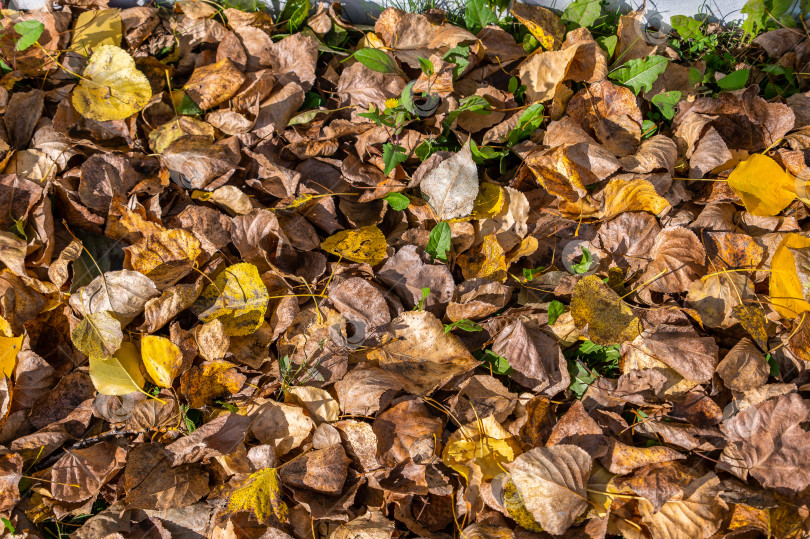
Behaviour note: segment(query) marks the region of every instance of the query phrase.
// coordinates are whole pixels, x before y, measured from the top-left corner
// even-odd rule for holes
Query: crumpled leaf
[[[84,71],[83,77],[72,93],[72,102],[78,112],[88,119],[100,121],[123,120],[141,110],[152,96],[152,90],[149,82],[145,75],[136,69],[134,59],[116,45],[101,45],[95,49]]]
[[[634,211],[646,211],[658,215],[670,206],[668,201],[659,195],[652,184],[647,180],[640,178],[625,181],[615,177],[609,181],[603,193],[604,197],[603,219],[611,219],[625,212]]]
[[[380,349],[380,366],[385,370],[406,378],[423,392],[428,393],[449,381],[454,377],[465,373],[475,367],[478,363],[453,333],[445,333],[443,324],[431,313],[424,311],[410,311],[403,313],[391,322],[390,328],[394,339]]]
[[[239,263],[224,269],[216,277],[203,291],[191,309],[202,321],[207,322],[216,319],[222,320],[227,336],[242,336],[251,334],[262,324],[270,295],[260,277],[256,266],[249,263]]]
[[[111,356],[91,356],[89,362],[91,379],[98,392],[105,395],[123,395],[142,390],[145,380],[140,370],[140,356],[136,348],[132,343],[126,342]]]
[[[244,82],[245,76],[228,57],[217,62],[195,69],[184,88],[189,97],[195,102],[200,109],[207,110],[216,106],[228,100],[235,95]]]
[[[683,227],[664,228],[658,235],[652,248],[650,255],[652,259],[640,279],[642,283],[650,282],[648,289],[664,293],[676,293],[686,291],[692,281],[703,272],[706,257],[704,247],[693,232]]]
[[[519,443],[506,429],[491,416],[487,416],[480,421],[474,421],[460,428],[450,436],[442,455],[442,461],[448,466],[459,472],[470,483],[472,476],[476,477],[478,483],[490,480],[502,473],[505,465],[511,462],[522,452]]]
[[[571,302],[571,312],[574,322],[578,328],[583,329],[587,327],[587,335],[592,342],[601,345],[607,345],[619,343],[631,340],[640,335],[643,329],[641,323],[632,310],[619,296],[598,277],[593,274],[580,279],[575,287]]]
[[[102,442],[89,447],[69,451],[54,464],[51,473],[52,486],[51,492],[55,498],[61,501],[76,503],[97,495],[104,484],[114,476],[124,466],[126,457],[126,450],[109,442]]]
[[[200,408],[213,403],[214,399],[221,396],[238,392],[246,381],[246,376],[238,372],[234,364],[223,360],[205,361],[202,365],[193,367],[181,375],[181,392],[187,399],[190,406],[194,408]]]
[[[689,539],[698,538],[705,539],[713,535],[719,529],[727,508],[726,503],[720,498],[719,493],[721,489],[720,480],[712,471],[704,476],[693,481],[688,487],[684,488],[683,498],[679,500],[671,500],[664,504],[661,509],[656,511],[652,503],[644,499],[639,500],[638,506],[642,517],[642,521],[656,537],[671,539]]]
[[[423,196],[440,220],[448,220],[467,216],[472,213],[479,189],[478,172],[475,163],[472,159],[472,155],[469,142],[460,151],[442,162],[430,170],[422,177],[420,186]]]
[[[588,507],[586,490],[592,467],[592,459],[583,449],[571,445],[562,444],[549,447],[535,448],[518,457],[511,463],[506,465],[527,509],[544,531],[557,535],[563,534]]]
[[[142,312],[147,301],[159,295],[158,291],[153,281],[139,272],[128,270],[107,272],[94,278],[89,284],[75,291],[70,298],[70,306],[77,312],[84,316],[105,311],[111,312],[121,323],[122,327],[126,325]]]
[[[376,226],[372,225],[351,230],[341,231],[329,237],[321,243],[321,248],[330,253],[358,263],[367,263],[373,266],[378,264],[386,258],[386,238]]]
[[[282,497],[281,484],[278,469],[274,468],[266,468],[251,474],[229,497],[227,508],[227,512],[247,511],[252,513],[259,522],[266,523],[276,520],[282,522],[287,522],[288,508]]]

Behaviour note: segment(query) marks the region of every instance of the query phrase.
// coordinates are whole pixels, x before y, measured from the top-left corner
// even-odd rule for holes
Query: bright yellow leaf
[[[158,336],[148,335],[141,340],[141,354],[143,362],[147,372],[157,386],[166,388],[170,388],[174,379],[177,377],[182,366],[183,355],[179,348],[167,338]]]
[[[668,201],[659,195],[652,184],[646,179],[638,178],[626,181],[616,178],[609,181],[604,190],[604,219],[611,219],[622,213],[632,211],[645,211],[658,215],[669,206]]]
[[[773,255],[771,262],[771,269],[769,291],[771,301],[774,308],[783,318],[792,319],[804,312],[810,311],[810,303],[805,299],[802,283],[797,273],[796,260],[793,250],[804,249],[810,249],[810,237],[795,233],[790,233],[783,238]]]
[[[12,376],[16,363],[16,358],[21,348],[23,340],[23,336],[22,335],[18,337],[8,337],[0,336],[0,372],[9,378]]]
[[[227,506],[227,512],[246,511],[252,513],[259,522],[267,524],[275,519],[281,522],[287,522],[288,508],[282,499],[281,484],[277,468],[265,468],[250,475],[244,483],[232,493]]]
[[[269,293],[254,265],[247,263],[240,263],[231,266],[220,272],[211,284],[206,287],[191,309],[204,323],[219,318],[222,322],[227,336],[243,336],[251,334],[263,323],[269,299]]]
[[[109,8],[111,9],[89,10],[78,15],[74,28],[70,50],[87,56],[91,50],[101,45],[113,45],[117,47],[121,45],[123,34],[123,25],[120,15],[121,9]]]
[[[74,106],[81,115],[90,119],[100,121],[122,120],[140,111],[152,96],[151,86],[146,76],[137,70],[134,59],[122,49],[113,45],[102,45],[97,47],[90,58],[81,80],[73,91],[72,100]]]
[[[472,467],[479,468],[481,475],[481,480],[487,481],[506,471],[504,465],[512,461],[522,453],[519,442],[492,416],[488,416],[480,421],[475,421],[459,429],[451,435],[442,455],[442,459],[445,464],[458,472],[469,481],[473,471]]]
[[[378,227],[372,225],[352,230],[341,231],[331,236],[322,242],[321,247],[325,251],[357,263],[367,263],[372,266],[377,265],[385,259],[387,243],[385,237]]]
[[[484,238],[481,244],[471,249],[459,257],[458,263],[462,270],[465,279],[478,278],[485,278],[495,280],[502,282],[506,280],[507,274],[507,265],[504,251],[498,242],[495,234],[490,234]]]
[[[479,191],[474,203],[474,207],[471,219],[478,219],[493,218],[499,214],[503,208],[505,198],[503,188],[494,184],[487,182],[483,182],[479,187]]]
[[[142,390],[145,380],[140,370],[140,357],[136,348],[130,341],[122,344],[118,351],[112,356],[91,356],[89,362],[89,374],[94,385],[100,394],[107,395],[124,395]]]
[[[770,157],[759,154],[755,154],[738,165],[728,178],[728,185],[739,196],[748,212],[756,216],[775,216],[787,207],[796,198],[795,183],[795,178],[784,170]]]
[[[180,116],[162,125],[150,132],[148,138],[150,146],[154,152],[161,153],[170,146],[172,142],[184,136],[202,136],[207,138],[209,142],[213,143],[215,139],[215,129],[211,124],[195,118],[187,116]],[[178,102],[175,106],[179,106]]]

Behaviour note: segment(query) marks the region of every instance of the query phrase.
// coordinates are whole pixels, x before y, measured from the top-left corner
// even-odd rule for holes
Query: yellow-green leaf
[[[259,522],[268,523],[273,522],[273,517],[280,522],[287,522],[288,509],[282,498],[280,479],[276,468],[265,468],[250,475],[242,486],[235,490],[229,499],[227,507],[228,512],[246,511],[253,514]]]
[[[269,293],[260,276],[257,267],[249,263],[241,263],[230,266],[219,273],[212,283],[206,287],[191,309],[204,323],[218,318],[222,321],[226,335],[231,336],[245,336],[253,333],[263,322],[269,299]]]
[[[82,320],[74,329],[71,334],[72,340],[77,349],[88,356],[111,356],[120,348],[123,338],[123,334],[120,323],[110,311],[102,311],[94,313],[87,313]]]
[[[571,303],[571,313],[577,328],[582,329],[587,326],[587,333],[590,340],[599,345],[607,345],[620,343],[631,340],[640,334],[643,329],[639,320],[633,313],[632,309],[610,288],[598,277],[594,275],[589,275],[579,280],[575,287]]]
[[[321,248],[328,252],[357,263],[367,263],[372,266],[377,265],[385,259],[387,243],[385,237],[378,227],[372,225],[352,230],[341,231],[331,236],[322,242]]]
[[[172,387],[172,382],[178,375],[182,365],[183,356],[179,348],[167,338],[158,336],[148,335],[143,337],[141,344],[141,354],[143,362],[147,372],[157,386],[168,388]]]
[[[507,276],[507,269],[506,254],[498,242],[496,234],[491,234],[483,238],[482,243],[460,256],[458,262],[465,279],[478,278],[486,278],[502,282],[506,280]]]
[[[89,363],[89,373],[93,383],[100,394],[109,395],[123,395],[142,390],[145,380],[140,370],[140,358],[136,348],[131,342],[125,342],[113,356],[91,356]]]
[[[771,262],[771,269],[769,291],[771,302],[774,308],[782,317],[790,319],[810,310],[810,303],[805,298],[802,283],[797,273],[795,250],[810,249],[810,237],[796,233],[790,233],[783,238],[773,255]]]
[[[740,163],[728,177],[728,185],[739,196],[748,212],[756,216],[775,216],[788,206],[796,198],[795,179],[792,175],[783,170],[781,166],[768,156],[759,154],[754,154],[746,160]]]
[[[81,115],[90,119],[100,121],[122,120],[140,111],[152,96],[151,86],[146,76],[137,70],[134,59],[122,49],[113,45],[102,45],[97,47],[90,58],[81,80],[73,91],[72,100],[74,106]]]

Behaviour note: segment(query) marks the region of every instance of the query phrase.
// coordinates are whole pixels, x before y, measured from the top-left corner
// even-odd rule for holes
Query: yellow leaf
[[[89,373],[93,383],[100,394],[107,395],[123,395],[142,390],[146,380],[140,372],[140,358],[136,348],[131,342],[125,342],[113,356],[91,356],[89,363]]]
[[[755,154],[738,165],[728,178],[728,185],[739,196],[748,212],[756,216],[775,216],[788,206],[796,198],[795,179],[792,175],[786,172],[770,157],[759,154]]]
[[[471,216],[472,219],[480,219],[493,218],[499,214],[503,208],[505,196],[503,188],[489,182],[485,182],[480,185],[478,194],[475,200],[473,212]]]
[[[632,309],[610,288],[598,277],[593,274],[580,279],[577,283],[574,290],[571,303],[571,313],[577,328],[582,329],[587,326],[587,333],[590,340],[599,345],[610,345],[632,340],[641,333],[643,329],[639,320],[633,313]]]
[[[23,340],[23,336],[22,335],[18,337],[8,337],[0,336],[0,372],[10,379],[16,365],[16,358],[21,348]]]
[[[508,514],[515,522],[525,529],[539,533],[544,531],[542,527],[538,524],[532,514],[526,507],[522,496],[510,476],[506,473],[506,478],[504,479],[501,493],[502,499],[502,503]]]
[[[545,50],[550,51],[557,48],[561,45],[563,36],[565,32],[565,28],[559,17],[549,10],[543,7],[534,5],[519,3],[515,3],[511,9],[512,13],[531,33]]]
[[[184,136],[202,136],[207,138],[209,142],[213,143],[215,139],[215,131],[213,126],[206,122],[187,116],[180,116],[164,124],[150,132],[148,138],[150,146],[155,153],[162,153],[174,141]],[[175,106],[179,106],[178,102]]]
[[[121,9],[111,9],[89,10],[82,13],[76,18],[70,50],[81,54],[88,55],[89,51],[101,45],[109,45],[120,46],[123,35],[123,25],[120,15]]]
[[[341,231],[331,236],[322,242],[321,248],[330,253],[358,263],[367,263],[372,266],[377,265],[385,259],[387,243],[384,234],[374,225],[351,230]]]
[[[469,482],[471,475],[471,467],[477,467],[481,473],[481,480],[486,481],[495,477],[505,471],[504,464],[511,462],[522,453],[519,442],[492,416],[488,416],[480,421],[475,421],[459,429],[451,435],[442,455],[442,460],[446,465],[460,473]]]
[[[465,279],[478,278],[486,278],[502,282],[506,280],[507,274],[507,266],[505,256],[505,252],[498,242],[495,234],[491,234],[483,238],[482,243],[460,256],[458,262]]]
[[[287,521],[288,508],[282,499],[281,485],[277,468],[265,468],[250,475],[244,483],[231,494],[227,507],[228,512],[246,511],[252,513],[260,523],[270,523],[273,517],[282,523]]]
[[[0,336],[13,337],[13,332],[10,323],[0,314]]]
[[[269,294],[255,266],[249,263],[240,263],[231,266],[220,272],[211,284],[206,287],[191,309],[204,323],[218,318],[222,321],[225,332],[228,336],[243,336],[251,334],[263,323],[269,299]]]
[[[157,386],[166,388],[170,388],[175,377],[178,376],[182,363],[183,358],[182,353],[178,347],[167,338],[158,336],[148,335],[143,337],[141,344],[141,354],[144,365],[148,374]]]
[[[810,311],[810,304],[805,298],[801,281],[797,273],[795,253],[791,250],[806,249],[810,248],[810,237],[795,233],[790,233],[785,236],[778,246],[772,258],[769,291],[771,301],[774,308],[783,318],[791,319],[806,311]]]
[[[102,45],[97,47],[90,58],[81,80],[73,91],[72,100],[74,106],[81,115],[90,119],[100,121],[122,120],[141,110],[152,96],[151,86],[146,76],[136,69],[134,59],[122,49],[113,45]]]
[[[622,213],[632,211],[646,211],[657,215],[669,207],[669,203],[657,193],[653,185],[647,180],[641,178],[625,181],[614,177],[607,185],[604,190],[604,219],[611,219]]]
[[[616,487],[614,478],[617,477],[596,462],[594,465],[588,484],[588,499],[591,504],[590,514],[597,518],[605,517],[609,512],[612,502],[620,492],[620,489]]]

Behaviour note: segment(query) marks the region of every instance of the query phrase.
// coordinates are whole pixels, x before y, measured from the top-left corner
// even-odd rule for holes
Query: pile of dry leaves
[[[785,28],[762,34],[739,60],[746,77],[738,90],[719,92],[735,81],[703,78],[709,68],[639,34],[640,12],[622,16],[613,35],[598,37],[543,8],[515,6],[513,23],[499,23],[482,1],[470,0],[464,29],[437,10],[415,15],[388,8],[370,29],[344,21],[338,4],[289,12],[285,20],[198,0],[179,0],[172,9],[143,7],[120,10],[81,0],[47,11],[3,12],[0,46],[0,367],[0,511],[5,534],[23,537],[333,537],[625,537],[630,538],[803,537],[810,531],[810,319],[810,196],[810,92],[765,100],[759,86],[777,71],[762,68],[772,55],[805,91],[810,42],[803,30]]]

